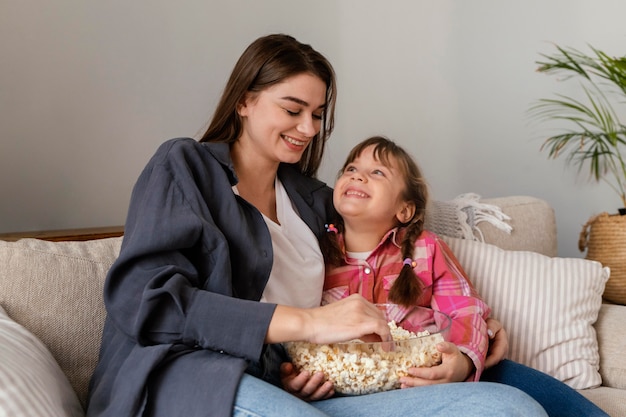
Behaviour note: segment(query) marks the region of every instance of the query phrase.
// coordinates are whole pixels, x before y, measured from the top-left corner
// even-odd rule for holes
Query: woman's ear
[[[245,117],[248,115],[247,112],[247,101],[245,97],[237,104],[236,108],[237,114],[241,117]]]
[[[244,95],[240,100],[236,107],[237,114],[241,117],[245,117],[249,115],[249,107],[253,98],[250,93],[246,92]]]
[[[412,219],[414,215],[416,210],[415,208],[415,204],[411,202],[403,202],[400,208],[396,214],[396,217],[401,224],[407,223]]]

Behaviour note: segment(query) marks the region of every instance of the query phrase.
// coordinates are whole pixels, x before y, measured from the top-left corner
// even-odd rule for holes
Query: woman
[[[437,409],[469,415],[505,415],[511,410],[526,415],[542,415],[541,407],[520,391],[498,384],[485,383],[433,386],[423,390],[397,390],[378,397],[336,398],[307,403],[266,381],[278,382],[280,343],[292,340],[331,342],[366,336],[390,340],[389,327],[379,311],[359,295],[319,308],[324,277],[323,260],[318,242],[332,211],[332,190],[314,178],[333,124],[336,91],[334,71],[326,59],[312,48],[287,35],[271,35],[257,39],[246,49],[235,66],[207,131],[200,142],[190,139],[174,139],[162,145],[142,172],[132,194],[121,253],[108,274],[103,293],[107,310],[100,360],[92,378],[88,416],[117,416],[344,415],[384,415],[388,410],[408,414],[418,411],[433,415]]]

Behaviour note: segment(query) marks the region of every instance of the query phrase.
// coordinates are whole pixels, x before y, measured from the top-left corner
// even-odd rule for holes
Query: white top
[[[373,251],[360,252],[356,252],[346,251],[346,256],[349,258],[365,261],[370,255]]]
[[[325,272],[323,256],[320,249],[318,241],[314,234],[297,213],[282,184],[277,177],[275,185],[278,224],[264,215],[263,216],[270,232],[273,248],[273,264],[269,279],[262,296],[261,301],[303,308],[308,308],[320,306]],[[236,186],[232,189],[237,193]]]

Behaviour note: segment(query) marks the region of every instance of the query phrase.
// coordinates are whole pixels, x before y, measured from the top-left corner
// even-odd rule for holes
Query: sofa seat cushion
[[[12,319],[26,328],[46,345],[75,390],[83,407],[86,400],[89,381],[97,363],[105,312],[102,296],[102,292],[105,276],[112,263],[118,256],[122,237],[80,242],[50,242],[34,239],[23,239],[16,242],[0,242],[0,304]]]
[[[594,403],[611,416],[619,417],[622,416],[626,416],[626,390],[602,386],[597,388],[580,390],[578,392]]]

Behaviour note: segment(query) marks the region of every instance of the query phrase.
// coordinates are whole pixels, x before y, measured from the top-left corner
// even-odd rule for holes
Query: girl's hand
[[[471,359],[460,351],[456,345],[450,342],[442,342],[437,345],[437,349],[442,353],[442,362],[440,365],[431,367],[415,367],[408,370],[409,375],[404,377],[400,378],[401,388],[413,387],[445,383],[466,381],[474,369],[473,363]]]
[[[508,341],[507,334],[501,323],[497,319],[489,318],[485,321],[487,322],[489,338],[489,346],[485,363],[485,369],[495,365],[503,359],[505,358],[508,352]]]
[[[293,364],[289,362],[284,362],[281,366],[280,370],[283,387],[286,391],[305,401],[313,401],[327,399],[334,395],[334,388],[332,382],[326,381],[323,373],[319,372],[312,375],[309,372],[305,371],[298,374]]]

